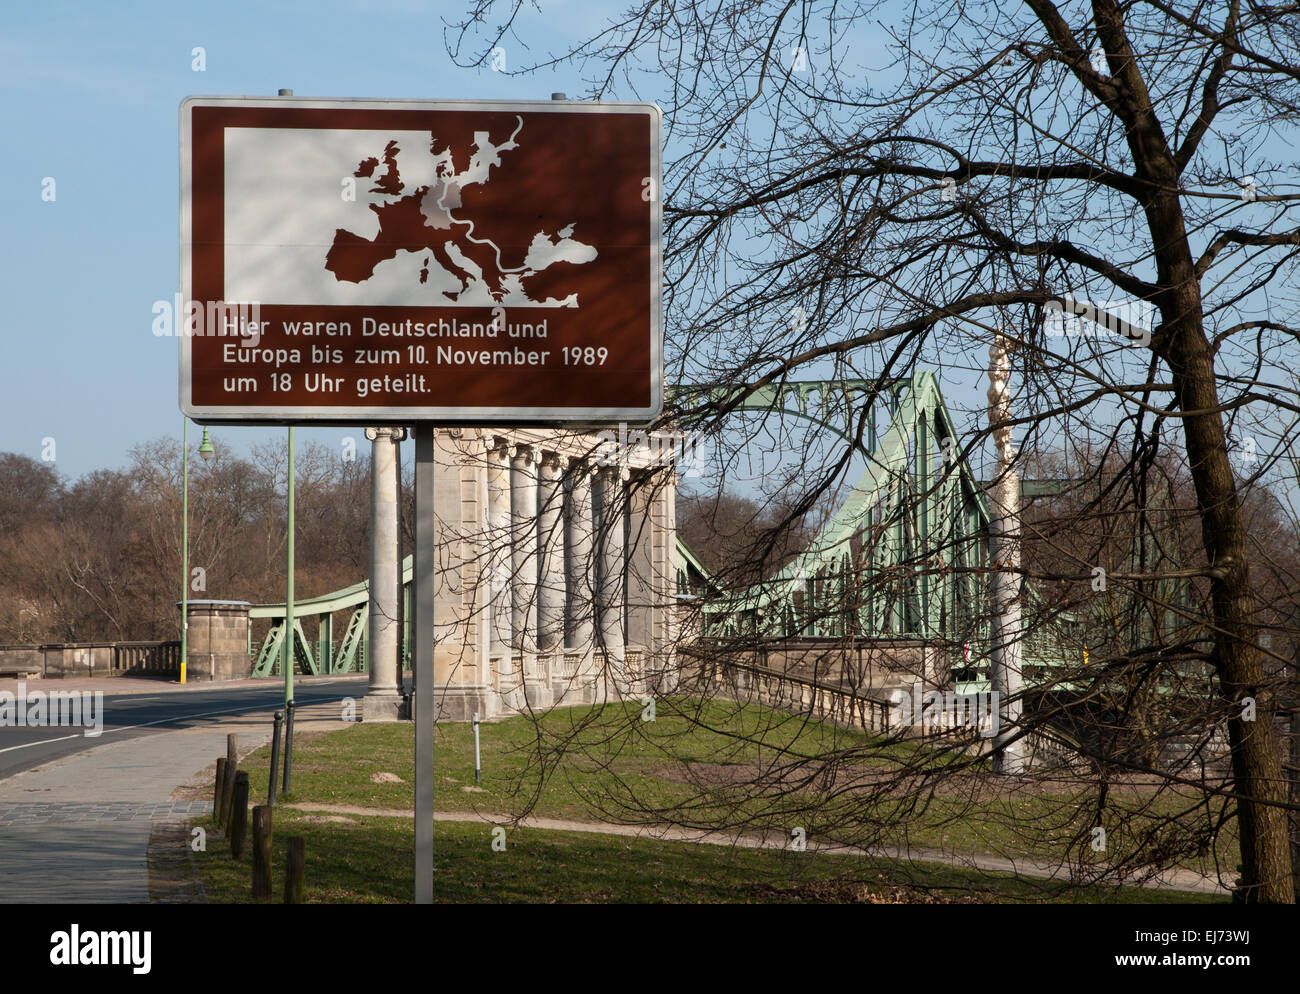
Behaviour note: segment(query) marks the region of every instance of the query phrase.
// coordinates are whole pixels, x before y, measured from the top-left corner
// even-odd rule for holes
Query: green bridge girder
[[[703,577],[701,605],[705,636],[755,635],[838,639],[907,638],[942,640],[953,646],[970,646],[970,660],[987,660],[989,634],[979,569],[987,566],[989,512],[982,486],[955,445],[958,435],[932,372],[921,371],[910,377],[874,380],[788,381],[752,390],[677,388],[673,393],[688,415],[696,404],[798,417],[818,424],[867,455],[867,468],[808,548],[770,578],[744,591],[723,591],[679,537],[676,546],[679,598],[696,599],[687,576]],[[295,604],[294,656],[297,670],[313,673],[365,672],[368,619],[368,580]],[[283,603],[252,606],[249,617],[272,622],[257,654],[253,676],[269,676],[280,671],[285,608]],[[409,609],[414,566],[409,555],[402,562],[404,660],[409,658]],[[1054,655],[1042,634],[1027,639],[1025,667],[1053,666]],[[986,672],[962,682],[969,690],[984,689]],[[303,631],[302,619],[315,621],[315,649]]]
[[[989,631],[984,573],[989,561],[989,508],[983,489],[957,445],[958,433],[931,371],[920,371],[910,377],[884,380],[796,381],[767,385],[751,392],[722,388],[678,393],[689,413],[693,397],[730,410],[769,412],[815,422],[866,454],[867,467],[846,498],[804,551],[767,580],[741,591],[715,592],[701,604],[704,634],[720,637],[758,636],[839,639],[911,638],[943,641],[953,648],[953,666],[967,677],[957,682],[967,692],[986,689]],[[1051,630],[1030,632],[1022,653],[1027,678],[1060,665]],[[714,580],[679,540],[679,590],[688,572],[700,573],[709,584]],[[1038,481],[1024,481],[1023,493],[1041,491]]]
[[[693,410],[725,408],[731,410],[761,411],[799,418],[813,422],[852,444],[858,444],[858,435],[862,434],[862,443],[869,451],[876,446],[876,401],[885,400],[892,415],[910,382],[907,378],[867,379],[792,381],[767,384],[754,388],[698,387],[677,387],[670,394],[675,400],[687,402],[681,414],[688,417]]]
[[[366,651],[369,609],[368,579],[325,595],[295,602],[295,667],[299,672],[329,674],[367,672]],[[249,612],[250,620],[269,619],[271,624],[260,646],[251,675],[259,677],[282,673],[284,620],[286,616],[285,603],[275,604],[254,605]],[[404,619],[409,617],[410,589],[413,578],[413,563],[411,555],[402,561],[402,580]],[[303,618],[311,619],[317,635],[314,651],[302,627]],[[409,658],[410,623],[404,620],[402,644],[404,659]],[[335,639],[335,617],[341,613],[345,620],[341,628],[341,638]]]
[[[716,634],[740,634],[743,629],[779,635],[814,637],[876,636],[934,638],[959,630],[977,601],[972,576],[952,567],[978,567],[987,560],[988,509],[981,487],[956,449],[958,434],[931,372],[923,371],[906,379],[790,382],[768,386],[738,399],[732,409],[790,414],[814,421],[866,453],[868,467],[808,548],[769,579],[749,589],[714,599],[704,606],[705,615],[721,623]],[[899,575],[889,585],[862,582],[864,576]],[[708,400],[728,404],[726,390],[713,390]],[[889,417],[881,431],[876,410],[883,405]],[[870,591],[860,603],[852,604],[854,590]],[[809,402],[814,396],[822,402],[814,409]]]

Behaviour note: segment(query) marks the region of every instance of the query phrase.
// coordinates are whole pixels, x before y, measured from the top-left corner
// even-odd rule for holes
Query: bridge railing
[[[891,731],[892,704],[888,699],[869,697],[839,686],[756,664],[712,656],[707,650],[683,647],[678,653],[690,661],[683,667],[682,688],[723,696],[740,702],[753,703],[797,713],[806,713],[816,718],[874,733],[886,734]]]
[[[0,677],[77,678],[132,676],[142,676],[179,679],[181,643],[177,640],[134,641],[112,641],[0,645]]]

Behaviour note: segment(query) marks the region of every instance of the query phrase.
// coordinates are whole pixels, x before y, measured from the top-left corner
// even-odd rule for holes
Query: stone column
[[[519,652],[536,652],[537,524],[537,453],[533,445],[515,445],[511,468],[512,597],[512,644]]]
[[[595,526],[593,514],[592,483],[595,471],[590,464],[579,460],[572,463],[569,471],[565,507],[565,529],[567,598],[565,606],[565,641],[568,648],[583,653],[578,668],[576,685],[569,690],[576,703],[596,703],[600,697],[598,690],[599,678],[595,658],[594,620],[596,612],[597,586],[595,559]]]
[[[488,440],[487,463],[487,509],[488,581],[491,600],[488,612],[488,628],[492,652],[504,653],[505,671],[509,670],[510,651],[513,641],[511,586],[512,563],[511,520],[511,475],[508,443],[504,438],[494,437]]]
[[[638,471],[630,478],[627,488],[627,510],[629,525],[625,551],[627,567],[627,624],[625,636],[628,645],[642,647],[642,663],[648,662],[654,646],[653,622],[655,601],[653,547],[655,536],[655,522],[653,516],[653,500],[654,474]]]
[[[545,452],[541,458],[538,518],[540,552],[537,630],[538,649],[545,652],[557,652],[563,650],[565,594],[563,461],[555,452]]]
[[[592,479],[595,471],[586,463],[576,462],[571,465],[565,517],[567,560],[566,644],[573,649],[588,650],[593,642],[596,593],[595,572],[593,568],[594,528],[592,496]]]
[[[434,431],[433,446],[434,470],[432,484],[435,567],[433,573],[433,670],[438,720],[468,720],[473,713],[492,714],[499,713],[489,675],[480,669],[476,629],[486,605],[477,595],[485,556],[480,545],[486,514],[482,496],[486,491],[482,440],[476,430],[450,427]]]
[[[656,675],[654,689],[660,693],[672,693],[679,685],[676,650],[680,635],[677,602],[675,494],[678,482],[676,472],[669,468],[660,471],[651,506],[655,533],[653,560],[655,604],[652,630]]]
[[[605,651],[606,674],[621,697],[630,693],[625,664],[625,642],[624,625],[625,603],[624,589],[626,565],[624,528],[626,521],[626,502],[625,473],[620,467],[602,468],[597,477],[600,494],[601,521],[598,532],[600,550],[597,600],[598,644]]]
[[[366,428],[366,437],[372,442],[371,463],[371,515],[369,598],[369,627],[367,643],[369,685],[363,704],[363,720],[385,722],[398,720],[402,701],[397,684],[398,670],[399,635],[397,626],[400,585],[398,554],[398,495],[396,467],[400,451],[399,444],[405,437],[405,428]]]

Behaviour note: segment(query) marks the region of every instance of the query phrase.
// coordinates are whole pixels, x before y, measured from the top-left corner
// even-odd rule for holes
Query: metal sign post
[[[662,284],[662,114],[656,104],[566,101],[443,101],[298,98],[286,90],[278,97],[189,97],[180,107],[180,292],[154,323],[154,335],[178,335],[180,410],[200,424],[416,425],[416,518],[412,612],[415,743],[415,899],[422,904],[433,900],[433,751],[435,707],[435,425],[509,426],[651,422],[663,407]],[[295,638],[291,498],[284,653],[286,711],[292,706]],[[285,773],[287,790],[292,739],[286,728]]]
[[[415,485],[414,620],[413,716],[415,724],[415,903],[431,904],[433,900],[433,760],[435,709],[434,664],[434,429],[431,422],[419,422],[415,429]]]

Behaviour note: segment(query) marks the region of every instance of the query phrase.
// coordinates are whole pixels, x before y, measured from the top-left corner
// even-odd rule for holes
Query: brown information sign
[[[318,423],[650,420],[662,409],[660,110],[653,104],[189,98],[181,106],[181,205],[180,398],[182,411],[199,422]]]

